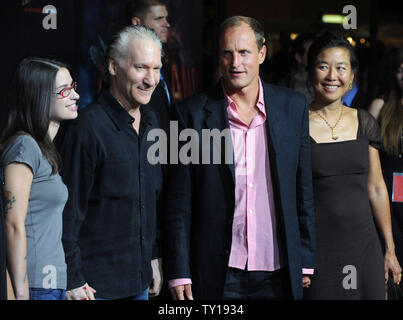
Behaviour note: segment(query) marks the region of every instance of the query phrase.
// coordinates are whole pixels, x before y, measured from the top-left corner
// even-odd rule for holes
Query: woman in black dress
[[[390,213],[387,190],[382,175],[378,152],[381,145],[379,129],[374,118],[364,110],[344,107],[340,99],[351,88],[357,63],[353,49],[348,42],[327,32],[313,43],[308,54],[308,63],[309,79],[314,89],[315,98],[310,107],[310,128],[317,240],[317,267],[311,279],[312,285],[304,291],[304,298],[309,299],[385,299],[385,280],[390,272],[397,284],[401,279],[401,269],[395,254],[395,247],[392,234]]]

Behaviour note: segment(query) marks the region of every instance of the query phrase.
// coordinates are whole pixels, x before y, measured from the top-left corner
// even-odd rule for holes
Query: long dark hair
[[[57,72],[62,68],[68,68],[65,64],[53,58],[48,58],[32,56],[21,59],[13,76],[9,86],[7,102],[2,113],[0,128],[0,152],[1,154],[15,138],[20,135],[30,135],[36,140],[43,154],[49,162],[52,168],[52,175],[59,171],[61,162],[60,157],[48,134],[48,130],[51,120],[51,112],[55,99],[55,81]]]
[[[391,68],[389,75],[390,93],[385,103],[380,112],[378,120],[380,124],[383,143],[383,147],[388,154],[398,156],[399,152],[403,152],[403,145],[401,145],[403,140],[403,106],[401,102],[402,94],[401,90],[396,78],[395,73],[403,62],[403,50],[402,48],[391,55]]]

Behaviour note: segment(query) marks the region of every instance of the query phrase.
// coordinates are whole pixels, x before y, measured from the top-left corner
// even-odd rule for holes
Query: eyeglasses
[[[60,98],[65,98],[69,96],[73,88],[76,92],[77,88],[77,82],[74,82],[70,87],[66,87],[58,92],[55,93],[60,96],[62,97]]]

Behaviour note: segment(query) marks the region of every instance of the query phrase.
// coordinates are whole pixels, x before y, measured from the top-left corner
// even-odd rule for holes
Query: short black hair
[[[131,22],[133,17],[137,17],[144,21],[145,18],[147,13],[151,7],[156,6],[166,6],[165,2],[162,0],[129,0],[126,8],[127,24],[130,25],[133,23]]]
[[[308,57],[308,62],[307,69],[309,74],[312,74],[318,55],[324,50],[330,48],[344,48],[348,50],[350,57],[350,64],[353,72],[355,73],[358,67],[358,60],[355,53],[354,47],[343,37],[337,36],[330,32],[326,31],[313,42],[309,49],[307,59]]]

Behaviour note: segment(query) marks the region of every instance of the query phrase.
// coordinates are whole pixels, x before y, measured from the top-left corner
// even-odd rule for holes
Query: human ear
[[[132,17],[131,21],[132,25],[141,25],[142,23],[140,18],[138,17]]]
[[[113,58],[110,58],[108,64],[108,69],[110,74],[115,76],[117,72],[118,64]]]
[[[267,49],[267,48],[264,44],[260,50],[259,55],[259,64],[262,64],[264,61],[266,57]]]

